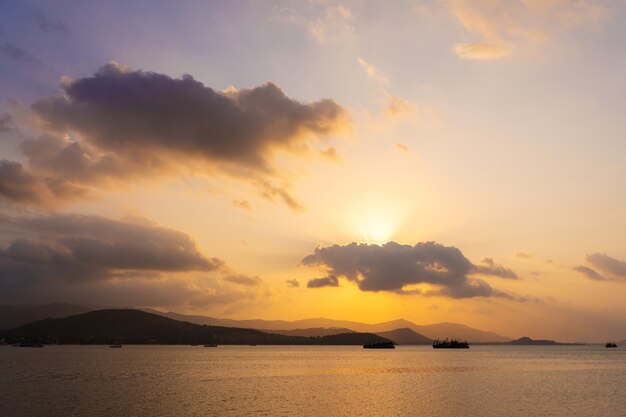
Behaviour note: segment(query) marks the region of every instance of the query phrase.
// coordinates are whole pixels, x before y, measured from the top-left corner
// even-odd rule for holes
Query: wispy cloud
[[[461,58],[481,60],[498,59],[512,54],[525,45],[542,43],[555,33],[567,27],[599,22],[607,15],[607,6],[605,1],[596,2],[584,0],[518,0],[514,1],[492,0],[449,0],[448,4],[452,13],[467,32],[468,41],[460,42],[453,46],[453,51]]]
[[[388,83],[387,78],[375,67],[359,56],[357,59],[358,62],[365,71],[368,77],[369,78],[376,81],[380,83]]]

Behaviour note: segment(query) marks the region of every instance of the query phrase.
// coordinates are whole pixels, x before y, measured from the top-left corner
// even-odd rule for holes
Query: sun
[[[392,216],[385,215],[381,213],[368,213],[356,221],[356,224],[358,239],[361,243],[367,243],[381,245],[389,241],[393,236],[397,229],[397,224]]]

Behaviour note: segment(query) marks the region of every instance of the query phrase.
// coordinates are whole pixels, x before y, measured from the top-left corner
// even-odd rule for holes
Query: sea
[[[365,350],[358,346],[221,346],[214,348],[198,346],[124,346],[120,349],[112,349],[107,346],[49,346],[42,348],[23,348],[0,346],[0,417],[64,416],[382,416],[626,416],[626,348],[607,349],[602,346],[473,346],[468,350],[435,350],[428,346],[399,346],[393,350]]]

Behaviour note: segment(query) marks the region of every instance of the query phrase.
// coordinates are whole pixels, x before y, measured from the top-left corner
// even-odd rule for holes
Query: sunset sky
[[[565,341],[603,341],[626,338],[626,1],[581,0],[267,1],[44,1],[1,2],[0,13],[0,304],[63,302],[100,306],[133,306],[232,318],[295,319],[319,317],[375,322],[403,318],[419,323],[456,322],[514,337],[554,338]]]

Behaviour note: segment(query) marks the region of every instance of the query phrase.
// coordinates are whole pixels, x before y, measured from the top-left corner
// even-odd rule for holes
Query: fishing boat
[[[438,339],[433,342],[433,349],[468,349],[469,345],[467,341],[461,341],[454,339],[449,340],[447,339],[441,341]]]
[[[614,342],[608,342],[605,344],[605,348],[616,348],[618,347],[616,343]]]
[[[108,346],[111,348],[122,348],[122,345],[121,344],[113,343]]]
[[[380,342],[375,342],[365,343],[363,346],[364,349],[395,349],[395,346],[393,342],[389,341],[382,341]]]

